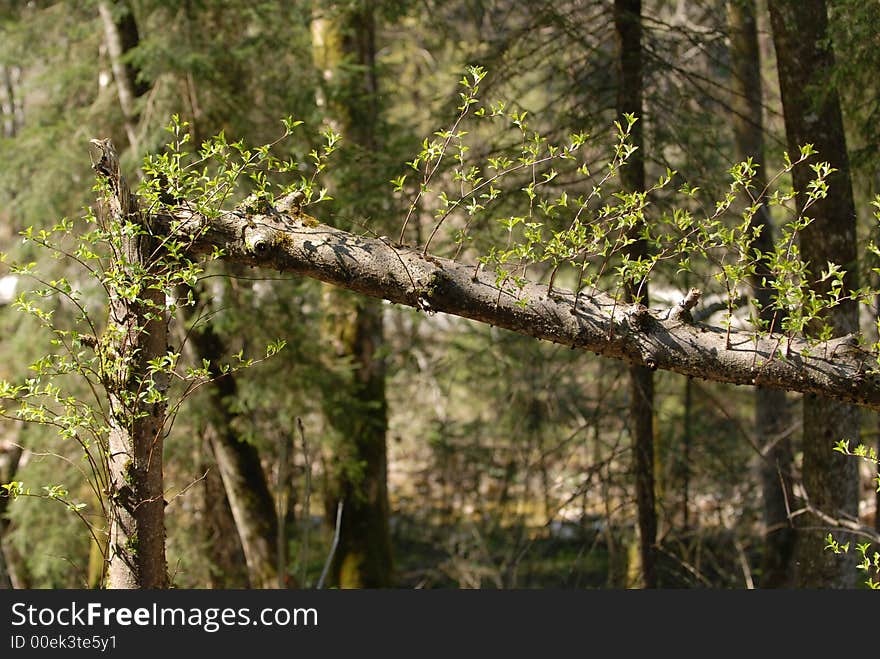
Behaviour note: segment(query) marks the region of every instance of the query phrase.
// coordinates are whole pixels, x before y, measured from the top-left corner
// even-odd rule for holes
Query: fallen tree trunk
[[[448,313],[610,358],[708,380],[816,394],[880,411],[880,375],[875,354],[859,346],[855,335],[822,342],[730,330],[691,321],[690,311],[698,302],[699,294],[687,294],[678,305],[661,311],[623,303],[604,293],[590,290],[576,294],[555,288],[548,296],[548,286],[529,282],[521,289],[510,284],[499,288],[495,274],[468,265],[392,244],[390,240],[359,236],[321,224],[300,213],[257,215],[234,211],[210,220],[182,210],[173,216],[155,217],[156,223],[175,233],[191,236],[190,254],[194,257],[221,250],[221,259],[306,276],[363,294],[426,311]]]

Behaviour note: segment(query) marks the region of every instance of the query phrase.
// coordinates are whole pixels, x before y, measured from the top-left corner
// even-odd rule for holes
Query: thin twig
[[[734,535],[733,543],[737,552],[746,586],[747,589],[754,590],[755,586],[753,581],[752,574],[744,548],[742,544],[736,536]]]
[[[209,470],[206,470],[204,474],[200,477],[195,479],[188,484],[179,492],[167,500],[166,507],[172,503],[177,498],[184,495],[186,492],[198,483],[202,481],[207,477]]]
[[[303,520],[302,542],[299,562],[301,569],[300,583],[306,588],[307,569],[309,550],[309,540],[311,520],[310,509],[311,485],[311,457],[309,451],[309,446],[305,436],[303,423],[301,418],[297,416],[296,421],[302,444],[305,473],[305,489],[302,516]]]
[[[343,511],[343,501],[339,500],[337,507],[337,511],[334,535],[330,550],[327,557],[322,573],[315,589],[321,589],[323,586],[328,573],[336,551],[340,537],[342,513]]]
[[[278,464],[276,488],[276,536],[277,568],[278,587],[282,589],[286,587],[288,572],[288,557],[286,520],[290,505],[290,457],[293,441],[290,433],[285,432],[282,436],[278,460]]]

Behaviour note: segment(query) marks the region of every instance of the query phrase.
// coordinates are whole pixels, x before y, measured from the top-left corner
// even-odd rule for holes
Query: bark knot
[[[250,226],[245,228],[244,234],[244,239],[245,247],[247,251],[257,255],[263,255],[269,251],[276,243],[276,232],[271,228],[264,226]]]
[[[436,293],[443,280],[443,274],[441,269],[438,268],[433,270],[427,275],[425,283],[416,289],[416,307],[420,310],[433,315],[436,311],[431,304],[431,300]]]

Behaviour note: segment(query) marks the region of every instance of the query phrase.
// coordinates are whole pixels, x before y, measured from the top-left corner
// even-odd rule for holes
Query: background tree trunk
[[[657,524],[654,485],[654,387],[652,370],[640,365],[631,365],[629,369],[630,383],[630,419],[633,449],[633,466],[638,514],[638,535],[642,585],[646,588],[657,588],[656,561],[656,545]],[[641,0],[614,0],[614,19],[618,48],[618,67],[617,108],[618,120],[626,127],[623,113],[635,115],[639,120],[632,126],[631,145],[638,147],[621,170],[621,180],[627,191],[642,192],[645,188],[644,143],[643,136],[643,99],[641,27]],[[639,299],[645,304],[649,295],[647,281],[629,282],[626,299],[631,302]],[[647,256],[647,246],[643,240],[635,240],[629,251],[629,258],[633,260]]]
[[[97,4],[104,28],[106,42],[112,70],[117,89],[117,94],[124,117],[126,133],[130,147],[136,152],[138,148],[137,127],[139,119],[139,111],[137,107],[137,99],[149,90],[149,85],[138,79],[138,71],[125,58],[140,42],[138,27],[131,7],[127,0],[102,0]]]
[[[222,479],[216,467],[216,459],[210,460],[208,456],[214,457],[209,442],[205,438],[203,449],[207,463],[203,465],[205,476],[201,487],[202,501],[200,524],[203,538],[209,555],[211,572],[209,576],[208,587],[214,589],[247,588],[251,587],[251,579],[247,565],[247,560],[240,541],[240,535],[230,506]]]
[[[351,359],[352,369],[342,389],[329,397],[327,412],[328,419],[338,434],[339,442],[334,448],[328,486],[328,520],[341,500],[343,505],[341,530],[333,566],[338,585],[343,588],[373,588],[390,586],[392,573],[386,453],[387,409],[384,393],[384,368],[381,357],[375,353],[382,345],[381,305],[372,300],[367,304],[350,293],[328,288],[325,292],[325,336],[333,341],[332,347],[337,357]]]
[[[343,508],[339,540],[333,562],[333,577],[341,588],[389,587],[392,583],[392,561],[387,484],[387,456],[386,437],[388,422],[385,381],[382,301],[362,299],[329,286],[322,295],[324,313],[323,332],[325,342],[339,362],[348,362],[352,370],[334,382],[335,391],[328,396],[327,418],[339,438],[333,450],[327,482],[327,521],[332,526],[335,522],[337,505],[341,500]],[[353,148],[348,152],[354,161],[347,169],[357,174],[349,178],[354,188],[345,192],[354,200],[353,211],[361,215],[369,211],[375,179],[370,177],[377,150],[378,94],[375,63],[375,19],[373,2],[357,2],[342,16],[316,19],[312,29],[316,63],[324,72],[324,78],[336,86],[341,83],[333,77],[347,76],[346,95],[337,97],[327,110]]]
[[[208,395],[211,412],[208,433],[209,444],[215,457],[247,565],[251,588],[268,589],[278,587],[278,576],[276,568],[275,547],[277,532],[275,507],[258,451],[254,445],[243,440],[235,429],[236,413],[233,408],[238,397],[238,385],[234,374],[221,375],[220,367],[227,354],[220,338],[209,324],[193,328],[189,336],[198,361],[205,359],[210,362],[209,371],[215,380],[209,389]]]
[[[793,500],[791,485],[792,447],[789,432],[792,421],[784,391],[756,387],[755,392],[755,435],[758,446],[765,450],[760,466],[766,532],[760,583],[762,587],[784,587],[790,584],[790,564],[794,541],[794,530],[788,516],[787,504]],[[727,7],[731,54],[731,105],[736,157],[740,162],[751,158],[756,168],[752,187],[756,195],[765,188],[767,181],[765,172],[761,64],[755,4],[754,0],[729,0]],[[760,306],[760,321],[769,327],[774,323],[778,329],[781,319],[771,307],[772,288],[761,282],[770,280],[768,263],[762,259],[758,264],[752,283],[755,298]],[[775,241],[769,208],[763,204],[753,217],[753,223],[762,229],[752,245],[763,254],[769,254]]]
[[[855,212],[843,124],[838,94],[828,77],[835,62],[829,41],[825,0],[770,0],[769,4],[789,151],[795,158],[801,145],[813,143],[821,161],[827,161],[838,171],[830,177],[828,195],[811,208],[809,214],[814,220],[801,234],[801,255],[817,279],[830,261],[846,269],[845,291],[857,288]],[[803,401],[803,479],[808,505],[834,517],[858,518],[858,478],[857,461],[833,452],[833,446],[837,440],[848,439],[854,444],[859,440],[859,414],[857,408],[808,394]],[[856,583],[852,561],[842,561],[823,549],[828,526],[812,514],[800,517],[795,553],[797,564],[797,585],[803,587],[852,587]],[[845,302],[829,313],[827,321],[838,336],[858,331],[858,308],[854,302]],[[806,166],[793,171],[794,187],[798,194],[798,210],[802,209],[812,172]]]
[[[18,67],[7,64],[0,64],[0,112],[3,118],[3,138],[15,138],[23,123],[23,112],[22,103],[17,93],[17,79],[20,74]]]

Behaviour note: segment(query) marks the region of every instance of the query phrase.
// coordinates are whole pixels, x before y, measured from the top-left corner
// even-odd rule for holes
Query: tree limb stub
[[[637,305],[626,305],[601,292],[583,292],[579,295],[554,288],[549,298],[547,285],[528,283],[522,290],[510,284],[500,289],[493,273],[475,270],[474,266],[430,256],[409,248],[393,246],[388,240],[359,236],[324,225],[314,226],[308,215],[258,215],[230,212],[209,221],[188,213],[156,218],[158,224],[194,237],[190,255],[210,254],[215,247],[222,248],[224,260],[306,276],[370,296],[426,311],[448,313],[610,358],[714,381],[817,394],[880,411],[880,376],[875,355],[858,347],[851,336],[813,344],[801,339],[734,331],[692,322],[683,314],[660,314]]]

